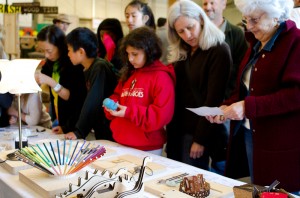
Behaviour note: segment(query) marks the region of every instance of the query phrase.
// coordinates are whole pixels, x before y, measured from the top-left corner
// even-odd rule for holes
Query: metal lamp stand
[[[22,134],[22,125],[21,110],[21,104],[20,100],[21,94],[16,94],[18,99],[18,116],[19,132],[19,149],[23,148],[22,147],[22,142],[23,141]]]

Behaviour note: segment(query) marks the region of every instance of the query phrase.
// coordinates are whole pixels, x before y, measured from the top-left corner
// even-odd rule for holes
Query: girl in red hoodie
[[[121,78],[110,99],[118,103],[118,110],[111,110],[105,107],[106,115],[108,119],[112,120],[110,126],[115,141],[121,144],[160,155],[162,151],[163,146],[166,141],[166,134],[164,126],[169,123],[173,115],[174,109],[174,96],[175,76],[173,66],[166,66],[158,60],[162,53],[160,42],[154,31],[147,27],[141,27],[130,32],[123,40],[120,49],[124,65],[121,74]]]

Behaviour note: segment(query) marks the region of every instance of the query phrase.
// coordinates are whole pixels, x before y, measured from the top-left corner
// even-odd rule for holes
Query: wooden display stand
[[[85,173],[85,170],[83,169],[74,174],[70,175],[53,176],[46,173],[36,168],[32,168],[30,165],[31,169],[23,170],[19,171],[19,180],[32,188],[37,192],[43,197],[55,197],[55,195],[59,195],[61,193],[65,192],[69,187],[69,183],[76,184],[78,183],[78,178],[80,177],[84,177]],[[112,149],[106,148],[106,152],[105,155],[112,155],[117,152],[116,151]],[[54,148],[55,152],[57,152],[57,148]],[[60,170],[64,170],[63,166]],[[73,144],[72,147],[74,146]]]
[[[19,58],[20,56],[19,34],[19,25],[18,27],[19,21],[18,14],[4,14],[4,20],[3,43],[5,52],[9,55],[10,59],[15,58]]]
[[[7,170],[10,173],[15,175],[18,174],[19,171],[32,168],[33,167],[23,162],[19,161],[14,161],[8,160],[3,163],[0,164],[0,166]],[[0,153],[0,157],[1,161],[3,161],[7,159],[7,154],[13,153],[16,150],[7,150],[9,151],[4,151]]]
[[[78,184],[78,177],[82,177],[85,175],[85,171],[80,171],[74,175],[62,177],[53,177],[35,168],[31,168],[33,169],[23,170],[19,172],[19,180],[34,190],[43,197],[47,198],[51,197],[55,197],[55,195],[62,193],[68,189],[70,183]]]
[[[170,191],[162,193],[161,195],[160,193],[160,198],[191,198],[193,197],[189,195],[181,192],[177,190],[170,190]]]
[[[165,180],[184,173],[176,173],[159,178],[145,182],[145,191],[146,191],[157,196],[161,196],[164,194],[166,194],[162,197],[171,197],[171,196],[167,194],[175,195],[172,197],[177,197],[179,196],[176,196],[181,194],[181,192],[179,192],[179,183],[174,187],[169,186],[164,183],[159,183],[160,181]],[[206,181],[210,184],[210,193],[208,197],[209,198],[220,198],[233,197],[233,188],[218,184],[210,181]],[[186,194],[188,198],[189,197],[192,197],[190,196]]]

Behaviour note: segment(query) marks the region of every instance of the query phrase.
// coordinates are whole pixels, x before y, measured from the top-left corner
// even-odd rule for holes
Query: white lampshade
[[[41,91],[41,89],[35,80],[35,71],[40,62],[40,60],[28,59],[16,59],[11,61],[7,60],[0,60],[0,70],[1,74],[0,85],[0,93],[4,93],[8,92],[12,94],[35,93],[39,91]]]

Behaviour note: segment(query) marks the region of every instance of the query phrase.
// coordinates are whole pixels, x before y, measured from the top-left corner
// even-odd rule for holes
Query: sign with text
[[[24,14],[28,13],[39,14],[58,14],[58,7],[51,7],[35,6],[25,6],[27,7],[22,7],[22,13]]]
[[[33,5],[25,4],[27,5],[18,6],[2,4],[0,4],[0,13],[17,13],[26,14],[30,13],[35,14],[58,14],[58,8],[56,5],[55,7],[39,6],[36,3],[33,7]],[[17,5],[19,5],[18,3]]]
[[[20,6],[16,6],[10,5],[0,4],[0,13],[21,13],[21,8]]]
[[[40,6],[40,2],[34,2],[30,3],[22,2],[18,3],[16,2],[11,4],[13,5],[11,6],[22,6],[20,7],[27,6]]]

